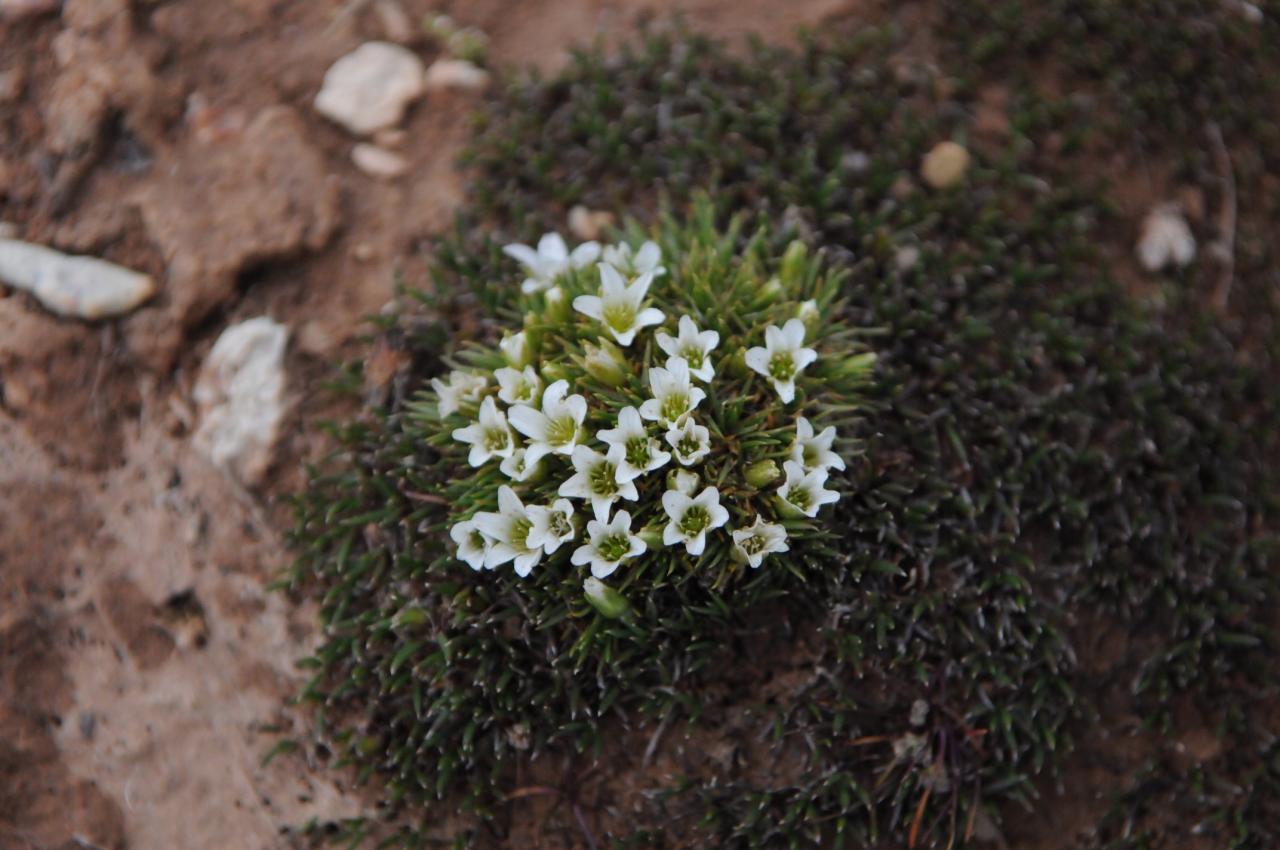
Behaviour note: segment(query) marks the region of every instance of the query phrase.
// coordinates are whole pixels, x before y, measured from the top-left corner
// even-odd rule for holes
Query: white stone
[[[402,156],[372,144],[360,143],[355,146],[352,152],[352,160],[359,169],[371,176],[383,179],[391,179],[402,176],[408,169],[408,163]]]
[[[447,90],[482,91],[489,85],[490,77],[489,73],[468,61],[456,59],[440,59],[433,63],[426,73],[426,88],[432,91]]]
[[[367,135],[400,122],[408,105],[423,94],[425,81],[425,71],[422,61],[409,49],[386,42],[368,42],[336,61],[325,74],[322,87],[315,100],[315,107],[324,116],[342,125],[354,134]]]
[[[203,364],[194,392],[194,399],[200,410],[200,422],[193,438],[193,446],[214,464],[226,470],[246,486],[259,482],[270,465],[279,427],[285,415],[284,392],[285,388],[284,355],[288,337],[288,328],[264,316],[244,321],[223,331]]]
[[[921,167],[921,176],[928,185],[936,189],[946,189],[958,185],[963,179],[970,163],[970,155],[966,148],[952,141],[943,141],[934,146],[924,157]]]
[[[59,315],[93,320],[111,317],[129,312],[154,294],[156,287],[151,277],[93,257],[67,255],[43,246],[7,238],[0,238],[0,280],[11,286],[29,292],[47,308]]]
[[[1176,205],[1164,204],[1152,209],[1143,222],[1141,235],[1136,247],[1137,258],[1147,272],[1156,272],[1171,265],[1181,267],[1188,265],[1195,257],[1196,243],[1187,223]]]

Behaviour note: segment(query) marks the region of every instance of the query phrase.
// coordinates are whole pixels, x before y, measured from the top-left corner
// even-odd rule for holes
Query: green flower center
[[[490,428],[485,431],[484,440],[484,444],[486,449],[491,452],[497,452],[505,450],[510,445],[510,437],[509,433],[506,429],[498,428]]]
[[[616,468],[612,463],[605,461],[596,465],[589,474],[589,485],[592,493],[598,496],[611,496],[617,493]]]
[[[778,352],[773,355],[769,364],[769,370],[770,374],[775,380],[784,382],[790,380],[795,376],[796,372],[794,360],[790,352]]]
[[[819,462],[819,453],[816,447],[810,444],[805,444],[802,450],[802,458],[806,467],[811,468],[816,467]]]
[[[596,551],[604,560],[612,562],[620,560],[630,551],[630,540],[627,534],[620,533],[607,535],[596,543]]]
[[[687,412],[688,408],[689,400],[687,395],[683,393],[671,393],[664,398],[660,407],[660,414],[667,421],[674,421]]]
[[[703,532],[710,523],[710,515],[707,509],[699,505],[691,505],[686,510],[677,525],[682,534],[688,537],[693,537]]]
[[[527,542],[528,536],[532,529],[532,522],[525,518],[519,518],[514,521],[511,527],[511,544],[514,548],[521,549],[528,549]]]
[[[531,382],[520,380],[513,388],[513,397],[518,401],[531,401],[534,394],[534,388]]]
[[[701,443],[696,437],[691,434],[685,434],[678,442],[677,449],[681,456],[686,458],[694,454],[699,451],[701,447]]]
[[[649,440],[648,436],[638,436],[627,440],[625,448],[625,457],[630,464],[638,469],[645,470],[651,459]]]
[[[547,443],[553,446],[563,446],[572,442],[576,435],[578,425],[570,415],[550,420],[547,430]]]
[[[477,549],[484,549],[486,545],[486,540],[482,533],[478,531],[472,531],[469,537],[470,545]]]
[[[693,346],[681,349],[681,354],[687,362],[691,370],[696,370],[701,368],[704,362],[704,355],[701,349]]]
[[[555,538],[563,538],[572,534],[572,526],[567,515],[560,511],[554,511],[550,513],[548,525],[550,531]]]
[[[603,308],[603,319],[606,325],[616,332],[623,333],[633,328],[637,315],[637,310],[629,304],[613,304]]]
[[[765,549],[767,545],[767,541],[762,535],[755,534],[744,539],[740,544],[741,548],[749,555],[754,555],[759,553]]]
[[[798,485],[794,485],[788,490],[786,498],[791,503],[802,510],[806,510],[810,507],[811,501],[811,496],[808,489]]]

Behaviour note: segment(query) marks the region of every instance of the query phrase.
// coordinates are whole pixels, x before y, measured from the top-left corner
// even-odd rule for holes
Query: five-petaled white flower
[[[528,537],[528,545],[533,546],[541,546],[547,555],[553,554],[564,543],[573,539],[576,533],[573,522],[574,511],[570,502],[565,499],[559,499],[549,506],[529,506],[527,510],[532,521],[532,527]]]
[[[758,568],[766,555],[773,553],[783,553],[789,551],[785,527],[779,524],[764,522],[758,515],[753,526],[732,531],[735,553],[749,564],[753,568]]]
[[[828,469],[819,469],[807,470],[799,463],[789,460],[784,463],[786,479],[777,492],[783,501],[794,510],[809,517],[814,517],[822,506],[838,501],[839,493],[824,488],[829,475]]]
[[[670,429],[666,434],[666,440],[671,446],[677,460],[681,465],[690,466],[702,460],[711,450],[709,429],[697,424],[690,415],[680,424]]]
[[[638,492],[634,483],[635,473],[624,472],[622,468],[623,450],[616,446],[610,449],[608,455],[603,455],[585,446],[579,445],[573,449],[572,458],[575,473],[558,488],[558,496],[589,500],[597,520],[605,521],[614,502],[620,498],[634,501],[638,499]]]
[[[524,404],[530,406],[536,406],[540,400],[539,396],[542,386],[541,378],[531,366],[526,366],[522,371],[508,367],[496,369],[494,374],[499,386],[498,397],[508,405]]]
[[[535,546],[530,539],[533,526],[533,518],[510,486],[502,485],[498,491],[498,512],[478,512],[472,520],[476,527],[492,541],[485,560],[485,567],[493,569],[512,560],[517,576],[526,577],[542,557],[543,551],[540,544]]]
[[[457,411],[462,402],[476,400],[487,384],[487,380],[482,376],[455,370],[450,373],[447,381],[437,378],[431,379],[431,387],[437,393],[439,416],[443,418]]]
[[[602,430],[597,433],[597,437],[612,448],[618,447],[622,450],[620,465],[620,470],[634,477],[657,469],[668,463],[671,457],[670,453],[663,451],[657,439],[649,435],[638,411],[634,407],[628,406],[619,412],[617,428]]]
[[[772,381],[774,387],[783,403],[789,405],[795,398],[795,379],[800,372],[817,359],[817,353],[813,349],[803,347],[806,327],[801,319],[794,318],[787,321],[781,329],[772,324],[765,329],[765,347],[753,347],[745,353],[745,362],[748,367]]]
[[[715,371],[709,353],[717,347],[719,340],[718,332],[710,330],[700,332],[692,319],[688,315],[682,316],[678,324],[678,336],[674,337],[660,331],[655,334],[655,340],[661,349],[670,357],[681,357],[686,360],[690,374],[705,383],[714,379]]]
[[[468,461],[471,466],[478,467],[494,457],[507,458],[513,453],[515,446],[515,439],[509,428],[506,415],[498,409],[492,397],[486,397],[480,408],[478,421],[465,428],[456,429],[451,433],[454,439],[471,445]]]
[[[649,380],[652,398],[642,403],[639,412],[644,419],[658,422],[667,427],[676,427],[684,417],[697,407],[707,395],[702,389],[691,385],[688,363],[681,357],[673,357],[668,360],[666,368],[654,367],[649,370]]]
[[[791,460],[797,462],[807,471],[815,469],[831,469],[844,470],[846,466],[845,461],[831,449],[837,434],[834,426],[829,426],[819,433],[815,433],[813,426],[804,416],[797,419],[795,440],[791,448]]]
[[[700,556],[705,549],[707,532],[722,526],[728,521],[729,513],[719,502],[719,492],[714,486],[707,486],[695,498],[675,489],[669,490],[663,494],[662,505],[670,520],[664,529],[663,542],[668,546],[683,542],[688,555]]]
[[[489,539],[482,533],[473,520],[466,520],[454,524],[450,530],[450,536],[457,545],[457,557],[466,563],[474,570],[479,571],[484,567],[491,545]]]
[[[607,577],[616,571],[621,561],[638,556],[646,550],[646,543],[638,536],[631,532],[631,517],[628,511],[619,510],[609,522],[594,520],[589,521],[587,527],[588,543],[576,549],[572,555],[571,562],[576,566],[589,564],[592,575],[598,579]]]
[[[529,479],[537,469],[538,463],[529,464],[526,457],[527,451],[524,447],[516,447],[510,456],[502,460],[499,466],[500,471],[514,482],[523,482]]]
[[[528,276],[522,283],[522,291],[526,294],[536,293],[549,288],[559,276],[570,269],[580,269],[595,261],[600,254],[600,246],[595,242],[585,242],[578,246],[570,254],[562,237],[555,233],[548,233],[541,237],[536,249],[524,244],[514,243],[503,246],[504,253],[521,263],[526,269]]]
[[[651,274],[655,277],[665,274],[665,268],[661,266],[661,250],[655,242],[647,241],[635,252],[628,243],[604,246],[602,260],[629,277],[634,278],[644,274]]]
[[[569,387],[568,380],[558,380],[546,389],[542,398],[540,411],[531,406],[519,405],[512,407],[509,412],[512,426],[529,439],[524,463],[530,466],[535,465],[545,454],[556,453],[570,455],[578,442],[580,429],[587,413],[587,404],[585,398],[579,394],[567,395]]]
[[[663,313],[655,308],[642,306],[654,276],[652,272],[641,275],[629,285],[614,267],[605,263],[600,263],[601,286],[600,295],[582,295],[575,298],[572,304],[575,310],[603,323],[618,344],[625,347],[630,345],[639,330],[647,326],[659,324],[665,319]]]

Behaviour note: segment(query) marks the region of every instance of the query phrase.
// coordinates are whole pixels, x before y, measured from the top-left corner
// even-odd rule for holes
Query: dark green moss
[[[347,756],[367,774],[378,771],[415,821],[429,822],[425,801],[444,797],[494,816],[527,740],[541,754],[603,750],[602,729],[639,751],[651,737],[643,719],[723,712],[717,681],[750,678],[760,635],[793,637],[805,686],[765,699],[739,686],[732,700],[771,720],[766,750],[728,776],[707,769],[660,793],[641,823],[614,822],[615,831],[668,826],[717,846],[856,846],[877,835],[940,842],[968,833],[976,806],[1032,796],[1032,777],[1055,764],[1094,707],[1081,700],[1076,636],[1086,622],[1104,621],[1135,637],[1123,664],[1134,668],[1142,709],[1159,717],[1185,691],[1210,701],[1265,675],[1270,636],[1259,614],[1270,590],[1264,457],[1270,401],[1217,335],[1177,336],[1127,302],[1090,249],[1100,213],[1092,199],[1049,188],[1008,164],[979,161],[960,190],[932,192],[913,179],[922,153],[952,132],[930,94],[889,71],[892,33],[869,31],[789,51],[760,47],[741,60],[696,36],[653,36],[617,59],[585,53],[557,80],[514,82],[484,118],[471,151],[473,202],[454,234],[436,244],[437,272],[426,318],[405,318],[398,337],[414,356],[411,389],[440,369],[441,334],[453,314],[502,310],[511,270],[496,246],[558,227],[570,203],[641,213],[663,200],[680,215],[698,190],[709,191],[722,218],[747,213],[770,227],[777,247],[800,235],[845,269],[849,321],[882,331],[873,343],[882,360],[858,435],[867,447],[840,510],[842,570],[831,570],[763,613],[702,610],[698,663],[658,635],[661,680],[630,679],[606,658],[580,656],[552,641],[497,591],[431,569],[447,552],[415,532],[432,508],[412,495],[437,492],[399,396],[338,433],[345,448],[299,501],[297,585],[320,598],[327,632],[307,696],[324,706]],[[421,623],[398,622],[407,606],[423,611]]]

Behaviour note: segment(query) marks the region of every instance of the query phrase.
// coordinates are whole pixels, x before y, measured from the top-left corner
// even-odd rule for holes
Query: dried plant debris
[[[1035,780],[1097,726],[1099,682],[1154,724],[1174,723],[1174,701],[1189,698],[1215,711],[1267,691],[1272,591],[1267,464],[1275,408],[1260,379],[1236,364],[1220,335],[1176,335],[1130,305],[1091,249],[1092,198],[1042,189],[978,152],[956,191],[917,190],[921,160],[950,131],[925,95],[890,69],[891,33],[867,32],[734,58],[716,43],[689,35],[652,35],[612,59],[587,51],[557,79],[512,82],[485,116],[469,153],[474,195],[455,232],[435,244],[435,278],[417,313],[385,319],[386,332],[412,353],[411,388],[334,431],[343,446],[297,500],[299,557],[288,584],[320,600],[326,631],[306,693],[343,758],[386,783],[393,841],[417,847],[450,810],[478,817],[463,843],[536,842],[524,804],[545,795],[579,840],[648,847],[956,846],[997,832],[1001,802],[1034,798]],[[697,342],[725,389],[689,378],[688,454],[712,482],[741,489],[736,513],[705,537],[710,560],[645,532],[663,526],[654,495],[680,485],[657,469],[597,517],[595,504],[559,492],[576,459],[549,451],[541,484],[524,484],[515,456],[547,422],[582,412],[592,451],[609,458],[600,434],[665,390],[643,376],[672,371],[658,328],[678,351]],[[750,494],[801,436],[801,408],[816,437],[836,425],[829,481],[840,498],[803,535],[759,533],[760,566],[734,559],[734,531],[751,530],[750,504],[764,523],[786,524]],[[576,204],[642,219],[601,237],[634,250],[653,238],[663,271],[634,305],[605,284],[593,250],[540,239]],[[551,553],[544,533],[513,556],[485,552],[510,524],[451,531],[482,513],[502,514],[501,487],[551,514],[562,497],[585,522]],[[816,339],[816,359],[788,391],[757,368]],[[780,300],[755,317],[749,293],[712,311],[697,302],[778,278]],[[833,384],[832,361],[855,362],[860,349],[877,357],[856,388]],[[553,409],[514,414],[522,391],[564,382]],[[683,451],[640,414],[650,457]],[[584,801],[582,764],[603,789],[597,805]],[[1124,637],[1099,652],[1090,636],[1103,627]],[[846,332],[859,345],[823,362]],[[353,820],[337,831],[356,838],[374,825]],[[629,530],[607,524],[634,506]],[[798,342],[785,333],[792,318],[806,329]],[[808,322],[842,332],[813,337]]]

